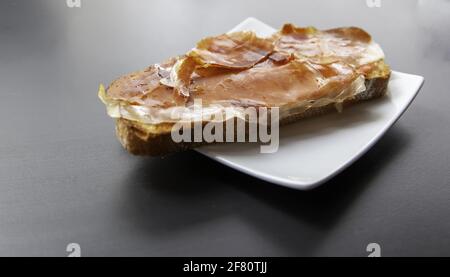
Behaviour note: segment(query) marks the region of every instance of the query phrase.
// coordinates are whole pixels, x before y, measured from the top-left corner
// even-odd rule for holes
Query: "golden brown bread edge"
[[[173,124],[169,123],[165,124],[151,125],[141,123],[122,118],[116,119],[116,133],[119,140],[125,149],[129,152],[136,155],[161,156],[194,148],[208,143],[205,142],[185,142],[177,143],[172,140],[171,135],[171,129]],[[344,108],[359,102],[378,98],[383,96],[387,93],[387,88],[390,77],[390,69],[383,61],[376,72],[372,72],[365,80],[366,90],[358,95],[354,98],[347,100],[343,103]],[[327,106],[312,108],[304,112],[290,115],[280,121],[280,125],[296,122],[302,119],[336,111],[334,103]],[[234,132],[236,135],[236,123]],[[227,130],[224,127],[224,132]]]

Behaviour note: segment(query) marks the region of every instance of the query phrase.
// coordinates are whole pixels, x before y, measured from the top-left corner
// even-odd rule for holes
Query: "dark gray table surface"
[[[0,255],[39,256],[66,256],[66,245],[71,242],[80,243],[83,256],[107,255],[148,256],[229,256],[367,256],[366,247],[371,241],[380,244],[383,256],[414,255],[450,255],[450,125],[450,0],[402,1],[381,0],[381,7],[369,8],[364,0],[342,1],[275,1],[247,0],[207,1],[81,0],[82,8],[68,8],[64,0],[11,1],[1,0],[0,8]],[[393,69],[425,76],[425,86],[410,108],[388,133],[363,157],[348,169],[318,189],[308,192],[294,191],[255,179],[221,165],[193,151],[162,158],[133,157],[124,151],[115,138],[113,124],[96,95],[99,82],[108,83],[120,75],[146,66],[190,49],[197,40],[205,36],[225,32],[250,15],[277,27],[288,21],[301,25],[313,25],[321,28],[354,25],[367,29],[382,46]]]

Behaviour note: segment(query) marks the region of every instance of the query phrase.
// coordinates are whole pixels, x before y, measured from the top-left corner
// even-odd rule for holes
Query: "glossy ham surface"
[[[176,107],[187,107],[193,103],[194,99],[201,99],[204,105],[219,105],[241,107],[254,106],[281,107],[307,101],[312,102],[323,99],[334,101],[342,101],[342,92],[351,86],[356,87],[352,94],[347,92],[346,97],[351,97],[362,90],[360,86],[355,86],[355,82],[360,81],[385,57],[381,49],[364,30],[353,27],[320,31],[312,27],[300,28],[287,23],[280,31],[268,38],[261,38],[250,32],[238,32],[205,38],[186,54],[149,67],[149,68],[120,77],[111,84],[104,95],[104,102],[119,103],[123,106],[128,105],[140,106],[149,113]]]

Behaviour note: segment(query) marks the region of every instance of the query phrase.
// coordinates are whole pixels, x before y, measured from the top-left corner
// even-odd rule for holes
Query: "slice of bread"
[[[194,142],[188,143],[184,142],[176,143],[171,139],[171,131],[174,123],[152,124],[146,124],[122,118],[116,119],[116,134],[124,148],[134,155],[144,155],[159,156],[194,148],[206,144],[205,142],[198,143]],[[344,108],[359,102],[381,97],[386,94],[390,75],[390,69],[382,60],[375,69],[367,73],[365,82],[366,90],[355,97],[347,100],[343,103]],[[304,112],[292,114],[280,121],[280,125],[292,123],[308,117],[315,116],[330,112],[336,111],[335,104],[330,104],[325,106],[309,109]]]
[[[207,102],[206,107],[214,109],[215,105],[226,103],[219,111],[224,112],[223,107],[235,109],[232,117],[222,122],[242,120],[241,108],[252,107],[280,108],[281,114],[279,124],[282,125],[342,108],[355,103],[380,97],[386,94],[391,70],[384,60],[384,55],[381,49],[364,30],[354,27],[340,28],[322,31],[312,27],[300,28],[287,23],[280,31],[268,38],[261,38],[250,32],[239,32],[226,34],[201,40],[194,49],[186,54],[121,77],[113,82],[106,91],[102,85],[98,94],[106,106],[110,116],[116,119],[116,133],[121,143],[130,153],[138,155],[164,155],[193,148],[208,142],[175,142],[172,138],[172,131],[177,123],[172,117],[174,110],[179,111],[188,108],[189,116],[198,116],[195,103],[197,99]],[[235,138],[238,131],[238,124],[234,124],[233,134]],[[247,138],[250,123],[245,121]],[[210,122],[198,118],[204,126]],[[224,125],[222,137],[228,137]]]

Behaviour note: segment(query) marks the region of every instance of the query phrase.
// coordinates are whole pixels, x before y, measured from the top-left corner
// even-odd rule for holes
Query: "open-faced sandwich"
[[[277,108],[280,125],[329,111],[338,110],[349,104],[382,96],[386,93],[390,70],[384,59],[383,51],[364,30],[354,27],[332,29],[321,31],[312,27],[302,28],[287,23],[282,29],[269,37],[259,37],[252,32],[236,32],[203,39],[188,53],[121,77],[111,83],[107,89],[100,85],[99,96],[106,106],[109,115],[116,119],[116,132],[122,144],[130,153],[144,155],[160,155],[191,148],[209,142],[201,141],[185,142],[173,141],[171,134],[175,126],[180,119],[174,115],[180,112],[188,118],[200,121],[204,126],[210,119],[205,114],[227,112],[222,121],[249,120],[243,112],[243,108],[254,107]],[[197,100],[201,100],[202,110],[200,116],[196,106]],[[224,127],[224,136],[231,130]]]

